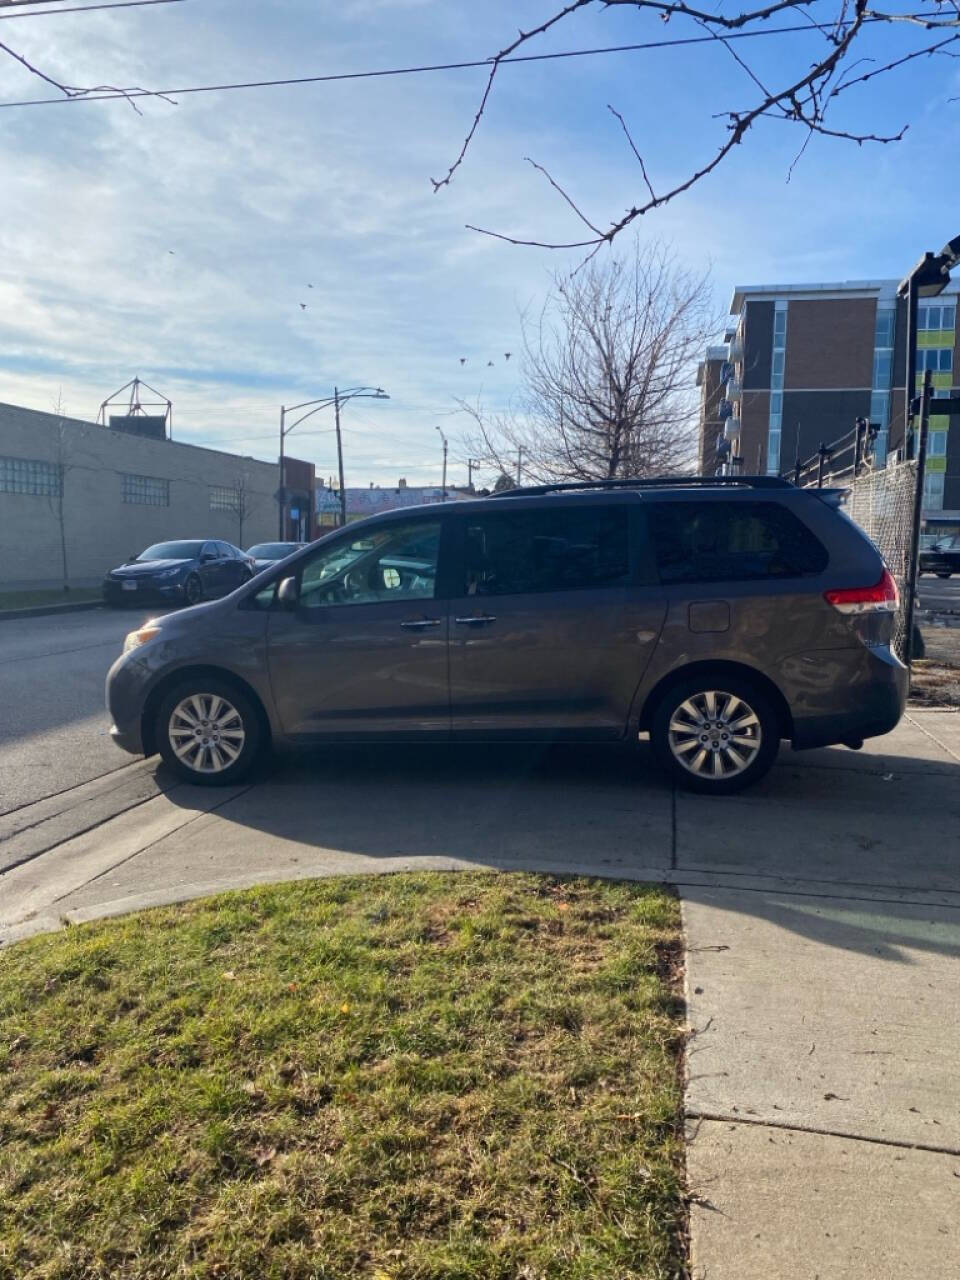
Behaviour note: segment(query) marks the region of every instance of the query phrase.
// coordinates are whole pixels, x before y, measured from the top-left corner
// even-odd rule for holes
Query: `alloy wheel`
[[[231,765],[240,757],[246,738],[243,720],[238,710],[222,695],[210,693],[195,693],[181,700],[171,712],[167,732],[171,747],[178,760],[189,769],[202,774],[220,773]]]
[[[200,602],[202,594],[202,590],[201,585],[197,578],[191,576],[185,583],[184,592],[185,598],[188,605],[194,605]]]
[[[724,780],[742,774],[755,760],[762,745],[762,731],[759,717],[745,699],[732,693],[715,690],[707,690],[693,694],[678,705],[670,716],[668,730],[668,745],[673,758],[692,775],[705,780]]]

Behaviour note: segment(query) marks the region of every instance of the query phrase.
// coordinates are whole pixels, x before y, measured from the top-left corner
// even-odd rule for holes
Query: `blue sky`
[[[357,401],[344,415],[348,483],[438,480],[440,424],[456,447],[455,397],[506,407],[517,391],[520,311],[543,300],[552,270],[577,264],[576,255],[514,248],[466,231],[465,222],[544,239],[579,237],[577,222],[523,156],[542,162],[596,220],[605,224],[642,195],[638,172],[606,104],[624,112],[657,186],[676,180],[713,153],[724,128],[713,114],[752,103],[755,88],[727,51],[715,45],[505,67],[474,145],[451,186],[434,195],[431,185],[456,155],[485,79],[483,70],[183,97],[175,107],[151,100],[139,117],[123,102],[25,108],[0,113],[0,398],[46,410],[61,392],[66,413],[91,417],[102,399],[137,373],[173,399],[175,436],[263,457],[275,456],[279,405],[328,394],[335,384],[379,383],[391,394],[390,402]],[[736,283],[900,276],[922,252],[955,235],[960,179],[952,162],[960,80],[955,61],[933,59],[848,95],[842,118],[881,133],[911,123],[906,142],[886,148],[815,139],[786,183],[802,135],[784,124],[766,123],[711,178],[640,224],[639,234],[668,240],[686,265],[711,269],[720,316]],[[188,0],[180,5],[0,21],[0,38],[72,84],[137,83],[154,87],[315,74],[486,56],[555,9],[549,0]],[[599,4],[563,24],[536,46],[540,52],[699,34],[691,28]],[[815,47],[807,34],[750,42],[752,64],[762,80],[808,63]],[[287,445],[328,475],[335,469],[331,434],[302,434]],[[0,101],[48,95],[13,62],[0,62]],[[899,28],[872,33],[868,54],[880,57],[914,39]]]

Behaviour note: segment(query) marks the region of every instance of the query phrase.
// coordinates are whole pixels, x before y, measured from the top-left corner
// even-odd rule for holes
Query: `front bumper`
[[[183,585],[176,580],[169,583],[150,581],[142,582],[138,581],[135,589],[124,589],[123,579],[105,579],[102,585],[103,600],[108,604],[174,602],[183,600]]]

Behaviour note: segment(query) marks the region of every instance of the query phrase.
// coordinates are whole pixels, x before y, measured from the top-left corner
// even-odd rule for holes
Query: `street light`
[[[360,386],[341,391],[335,387],[333,396],[310,401],[293,406],[281,406],[280,427],[280,452],[279,539],[284,540],[284,518],[286,506],[286,499],[284,469],[286,436],[301,423],[315,413],[331,405],[335,406],[335,428],[337,443],[340,495],[340,526],[346,525],[346,506],[340,410],[341,405],[354,398],[390,399],[389,395],[379,387]],[[287,427],[286,416],[304,409],[308,410]]]
[[[913,448],[912,425],[916,384],[917,326],[919,297],[939,296],[950,282],[951,272],[960,262],[960,235],[947,242],[938,255],[928,251],[901,282],[898,288],[898,296],[907,300],[906,386],[905,390],[904,441],[905,452],[908,457]]]
[[[950,280],[952,270],[960,264],[960,235],[947,242],[939,254],[927,252],[898,286],[898,297],[907,299],[908,314],[904,432],[904,451],[907,457],[916,452],[917,476],[911,535],[910,556],[906,585],[906,611],[905,662],[909,668],[913,656],[915,619],[924,486],[925,478],[929,409],[932,392],[932,377],[928,368],[920,397],[916,397],[917,317],[919,297],[935,297],[943,292]],[[920,417],[918,430],[912,425],[918,408]]]
[[[443,445],[443,460],[442,483],[442,501],[446,502],[447,496],[447,473],[448,443],[447,439],[440,426],[434,427],[440,435]]]

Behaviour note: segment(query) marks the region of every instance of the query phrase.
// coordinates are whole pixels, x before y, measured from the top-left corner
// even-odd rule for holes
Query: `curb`
[[[37,606],[20,609],[4,610],[0,609],[0,621],[11,620],[84,611],[89,611],[102,608],[103,604],[102,600],[75,603]]]

